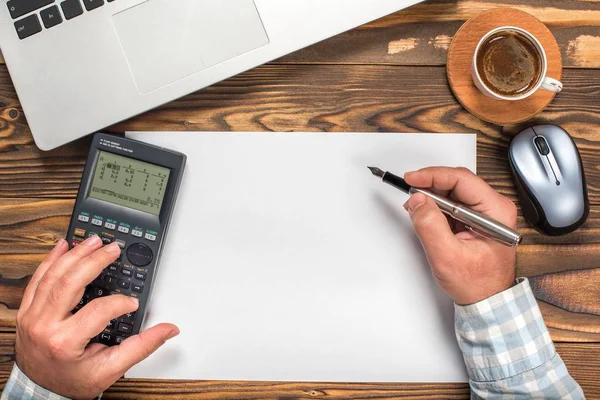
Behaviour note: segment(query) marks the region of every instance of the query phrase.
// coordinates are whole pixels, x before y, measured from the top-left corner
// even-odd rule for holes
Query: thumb
[[[432,199],[421,193],[414,193],[406,203],[405,206],[411,218],[415,231],[421,242],[430,264],[434,267],[444,260],[448,259],[451,254],[457,250],[460,243],[452,231],[446,218],[437,205]]]
[[[176,336],[180,333],[179,329],[174,324],[162,323],[143,331],[123,341],[120,345],[111,347],[108,355],[114,368],[119,373],[118,377],[124,375],[131,367],[145,359],[153,353],[168,340]]]

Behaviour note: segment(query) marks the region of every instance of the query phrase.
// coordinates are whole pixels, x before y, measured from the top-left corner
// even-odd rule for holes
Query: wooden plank
[[[280,63],[376,64],[409,65],[445,65],[449,45],[456,32],[466,20],[488,10],[499,7],[514,7],[530,13],[545,22],[555,37],[559,46],[564,66],[568,68],[579,68],[600,67],[600,13],[598,9],[584,11],[568,7],[583,7],[583,2],[575,1],[562,1],[560,7],[564,7],[566,13],[573,16],[571,23],[565,25],[563,20],[557,18],[559,12],[556,8],[549,11],[542,2],[531,5],[520,5],[510,1],[477,2],[478,7],[469,7],[476,3],[471,1],[445,2],[428,1],[306,48],[279,59]]]
[[[294,63],[366,63],[375,64],[386,63],[400,65],[441,65],[445,64],[447,50],[450,40],[461,25],[468,19],[490,9],[500,7],[513,7],[532,14],[549,26],[558,41],[566,67],[600,67],[600,3],[586,0],[545,1],[489,0],[485,1],[467,0],[450,1],[430,0],[401,11],[282,58],[279,62]],[[4,62],[0,53],[0,64]]]
[[[506,158],[506,149],[511,138],[527,124],[501,127],[483,122],[462,109],[449,91],[443,67],[361,66],[268,65],[260,67],[110,128],[114,131],[134,130],[297,131],[329,131],[478,132],[478,169],[481,175],[503,193],[516,200]],[[19,111],[18,101],[11,87],[0,85],[0,101],[8,105],[0,110],[0,197],[9,198],[25,197],[73,198],[76,193],[88,146],[86,139],[50,152],[42,152],[34,146],[24,118],[7,116],[13,110]],[[593,205],[600,202],[600,171],[596,154],[600,149],[599,142],[600,106],[592,96],[600,86],[600,76],[594,70],[566,70],[564,80],[567,87],[541,115],[530,123],[554,123],[563,126],[575,139],[583,156]],[[0,66],[0,82],[7,80],[7,70]]]
[[[408,398],[431,399],[467,399],[469,395],[468,384],[416,383],[309,383],[271,382],[215,381],[190,381],[121,379],[104,394],[103,399],[181,399],[183,395],[187,399],[239,399],[312,399],[319,398],[332,400],[347,399],[391,399]],[[557,350],[568,367],[569,371],[582,387],[588,399],[600,398],[600,382],[597,378],[597,374],[600,369],[600,344],[568,344],[557,344]],[[13,361],[10,347],[0,348],[0,389],[4,385],[9,376]]]

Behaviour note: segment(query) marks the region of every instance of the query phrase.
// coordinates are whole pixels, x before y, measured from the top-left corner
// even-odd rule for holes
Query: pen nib
[[[376,167],[374,167],[368,166],[368,168],[371,172],[374,175],[378,177],[382,178],[385,173],[385,172],[380,169]]]

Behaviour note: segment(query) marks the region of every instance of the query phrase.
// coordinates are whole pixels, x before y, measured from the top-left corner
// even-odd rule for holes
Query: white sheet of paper
[[[369,164],[399,174],[430,165],[464,166],[476,170],[476,136],[467,134],[435,134],[205,133],[134,133],[127,136],[185,153],[188,161],[176,208],[164,250],[145,327],[168,321],[178,325],[182,333],[125,375],[132,378],[356,382],[452,382],[468,380],[453,329],[453,302],[438,289],[403,205],[409,196],[383,183],[367,170]]]

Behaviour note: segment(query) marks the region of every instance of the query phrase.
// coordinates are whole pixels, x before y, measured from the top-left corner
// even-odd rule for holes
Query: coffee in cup
[[[473,60],[473,79],[477,87],[485,94],[496,99],[509,100],[518,100],[528,97],[540,88],[557,92],[562,89],[562,85],[559,81],[546,77],[547,63],[545,52],[538,40],[528,32],[522,29],[514,27],[501,27],[488,32],[480,41],[476,49]]]

